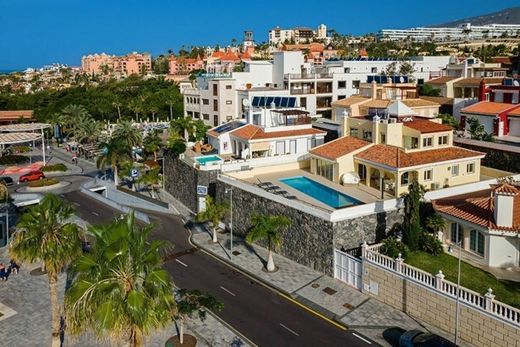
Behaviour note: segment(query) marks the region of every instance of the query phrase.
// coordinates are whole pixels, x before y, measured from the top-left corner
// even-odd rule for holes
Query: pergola
[[[29,142],[33,142],[41,138],[42,142],[42,148],[43,164],[46,165],[45,142],[44,130],[52,126],[46,123],[22,123],[20,124],[13,124],[0,126],[0,144],[2,148],[7,144],[15,144]]]

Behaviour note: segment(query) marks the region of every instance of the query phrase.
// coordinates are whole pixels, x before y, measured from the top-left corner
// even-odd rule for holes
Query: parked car
[[[438,335],[428,333],[418,330],[411,330],[407,331],[404,329],[397,327],[394,327],[387,329],[383,332],[383,336],[386,341],[394,347],[457,347],[454,343]]]
[[[14,184],[14,182],[12,178],[8,176],[1,176],[0,179],[0,183],[5,184],[3,185],[9,186]]]
[[[36,171],[31,171],[27,173],[20,176],[19,179],[19,183],[27,182],[29,181],[33,181],[45,178],[45,176],[43,172],[39,170],[34,170]]]

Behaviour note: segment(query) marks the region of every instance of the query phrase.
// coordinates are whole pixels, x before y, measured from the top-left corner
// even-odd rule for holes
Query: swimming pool
[[[296,177],[291,177],[280,179],[281,182],[331,207],[336,208],[340,208],[363,204],[362,202],[345,194],[335,190],[322,184],[303,176],[294,176]]]
[[[216,164],[217,162],[221,162],[224,160],[217,155],[207,155],[209,156],[204,156],[196,157],[195,160],[201,165],[212,164]]]

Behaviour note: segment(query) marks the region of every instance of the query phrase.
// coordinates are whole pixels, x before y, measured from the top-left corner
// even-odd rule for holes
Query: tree
[[[206,198],[206,205],[204,211],[200,212],[196,215],[196,220],[199,222],[211,222],[212,226],[212,240],[214,243],[218,242],[216,229],[217,229],[219,223],[222,219],[228,212],[228,207],[226,204],[216,203],[211,196],[208,195]]]
[[[446,222],[444,218],[437,213],[433,213],[427,218],[425,222],[425,226],[434,232],[438,232],[446,227]]]
[[[67,328],[75,335],[90,329],[98,336],[107,336],[116,341],[126,340],[131,347],[143,345],[144,337],[158,328],[165,327],[172,319],[175,313],[175,304],[171,279],[167,271],[162,268],[163,264],[162,252],[168,244],[161,240],[147,242],[154,227],[150,225],[139,228],[132,213],[107,225],[90,227],[89,230],[95,238],[90,252],[84,254],[74,262],[73,269],[75,274],[70,287],[66,292],[65,303]]]
[[[185,142],[180,139],[176,139],[176,140],[169,141],[168,149],[170,153],[174,155],[175,156],[177,156],[185,152],[187,147],[186,146]]]
[[[406,61],[402,61],[400,64],[399,69],[399,74],[401,75],[408,76],[413,74],[415,70],[415,67],[413,63],[410,63]]]
[[[155,192],[156,188],[161,182],[160,168],[159,167],[155,167],[155,168],[149,170],[143,174],[137,179],[137,183],[146,185],[146,186],[150,188],[151,196],[153,198],[155,198]]]
[[[110,165],[114,176],[114,183],[116,186],[119,184],[118,177],[118,166],[127,161],[131,160],[132,156],[132,149],[128,147],[127,143],[122,141],[118,138],[112,138],[107,142],[101,143],[99,147],[101,153],[97,159],[97,168],[100,169],[106,167],[106,165]]]
[[[440,95],[441,90],[436,88],[433,88],[431,85],[427,84],[422,84],[419,89],[419,94],[423,96],[432,96],[436,97]]]
[[[206,317],[206,310],[219,311],[223,309],[223,304],[213,297],[213,296],[205,294],[198,290],[193,290],[181,289],[177,291],[177,308],[176,319],[178,319],[180,323],[179,336],[180,344],[183,344],[184,328],[185,321],[189,318],[193,318],[193,314],[197,313],[199,318],[204,321]]]
[[[154,161],[157,161],[157,151],[159,151],[163,143],[161,138],[156,130],[151,130],[144,139],[143,141],[143,145],[145,153],[149,154],[153,154],[154,158]]]
[[[439,116],[437,117],[442,119],[442,124],[446,124],[449,125],[455,129],[459,128],[459,124],[457,120],[453,115],[444,113],[442,113],[438,115]]]
[[[272,254],[272,249],[280,246],[281,242],[281,232],[288,228],[292,222],[285,216],[275,216],[277,215],[266,216],[254,214],[251,218],[252,227],[246,237],[246,242],[249,244],[257,240],[267,239],[268,248],[268,259],[266,269],[270,272],[276,270]]]
[[[424,195],[424,188],[419,184],[417,180],[413,180],[408,189],[408,193],[403,195],[404,202],[403,241],[412,252],[419,249],[419,242],[422,231],[420,213],[421,201]]]
[[[123,121],[118,123],[114,130],[112,134],[112,138],[118,139],[120,142],[125,143],[129,147],[134,147],[142,145],[142,139],[141,132],[138,128],[133,126],[132,122],[128,121]]]
[[[209,127],[205,125],[203,121],[199,119],[200,120],[195,120],[193,123],[193,132],[192,134],[195,141],[201,141],[206,137],[206,133]]]
[[[478,118],[470,117],[472,118],[467,119],[468,128],[468,132],[470,135],[471,139],[492,142],[493,140],[493,135],[486,132],[484,126],[485,125],[480,124]]]
[[[187,141],[188,141],[193,132],[194,124],[192,118],[188,117],[182,117],[172,121],[170,124],[170,128],[172,132],[175,132],[182,136]]]
[[[81,232],[78,226],[68,221],[74,212],[73,208],[54,195],[49,194],[43,198],[40,204],[29,208],[22,216],[12,240],[9,252],[12,257],[18,261],[32,263],[38,261],[42,262],[47,273],[50,291],[52,336],[52,346],[60,346],[60,331],[61,311],[58,296],[58,274],[81,253]]]

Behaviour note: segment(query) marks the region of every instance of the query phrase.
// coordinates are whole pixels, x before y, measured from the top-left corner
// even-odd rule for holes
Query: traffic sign
[[[131,172],[131,176],[134,178],[138,177],[139,173],[137,169],[132,169]]]
[[[208,190],[207,186],[197,185],[197,194],[200,196],[206,196],[208,194]]]

